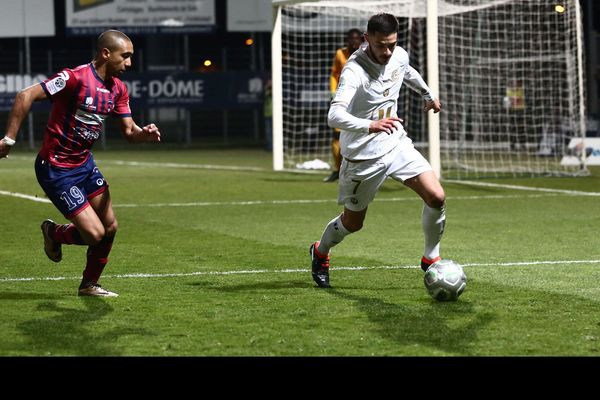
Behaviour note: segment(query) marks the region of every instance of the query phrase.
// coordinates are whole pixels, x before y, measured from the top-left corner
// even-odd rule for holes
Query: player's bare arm
[[[369,127],[369,133],[384,132],[388,134],[393,134],[396,129],[399,128],[399,124],[400,124],[404,121],[397,117],[390,117],[379,120],[372,121]]]
[[[143,127],[139,127],[130,116],[125,118],[121,118],[121,130],[127,141],[131,143],[152,142],[160,142],[161,138],[160,132],[158,128],[154,123],[150,124]]]
[[[33,102],[46,99],[46,94],[40,84],[35,84],[22,90],[17,94],[7,122],[6,132],[4,138],[0,140],[0,159],[7,157],[20,129],[21,125],[31,108]]]

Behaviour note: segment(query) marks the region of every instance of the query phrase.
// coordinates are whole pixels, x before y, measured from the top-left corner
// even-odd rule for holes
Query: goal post
[[[543,175],[586,175],[585,153],[569,147],[572,138],[585,138],[585,89],[580,5],[578,0],[316,0],[273,0],[274,26],[272,39],[273,99],[273,166],[275,170],[295,170],[305,162],[318,159],[333,164],[331,152],[332,129],[327,126],[327,113],[330,104],[329,75],[335,51],[345,45],[345,33],[353,27],[365,31],[368,18],[379,11],[396,15],[400,24],[398,42],[409,54],[411,65],[418,70],[441,101],[442,110],[439,114],[423,113],[423,99],[404,85],[398,103],[398,116],[404,120],[404,126],[415,147],[427,157],[438,175],[447,178],[466,178]]]
[[[437,0],[427,0],[426,32],[427,50],[427,71],[428,85],[435,94],[439,97],[439,80],[438,37],[438,9]],[[429,112],[428,117],[429,161],[436,176],[441,179],[440,137],[440,124],[439,115]]]

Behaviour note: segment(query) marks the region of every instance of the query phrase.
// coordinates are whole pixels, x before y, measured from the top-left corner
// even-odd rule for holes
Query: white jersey
[[[366,160],[380,157],[395,148],[406,133],[400,124],[392,135],[384,132],[368,133],[371,121],[392,117],[397,117],[397,102],[403,81],[412,89],[420,93],[425,100],[431,100],[435,97],[418,72],[409,65],[409,58],[407,52],[397,45],[389,62],[385,65],[378,64],[372,61],[367,54],[368,43],[365,43],[349,58],[341,73],[339,85],[329,111],[328,120],[329,126],[340,129],[340,144],[342,157],[353,160]]]

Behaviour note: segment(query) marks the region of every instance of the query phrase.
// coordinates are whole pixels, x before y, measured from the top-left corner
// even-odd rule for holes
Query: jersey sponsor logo
[[[87,110],[77,109],[75,115],[75,119],[78,121],[88,125],[102,125],[103,121],[107,118],[106,114],[95,113],[93,112],[87,112]]]
[[[90,141],[94,141],[98,139],[100,134],[99,130],[93,130],[87,129],[84,127],[75,127],[75,132],[84,139]]]

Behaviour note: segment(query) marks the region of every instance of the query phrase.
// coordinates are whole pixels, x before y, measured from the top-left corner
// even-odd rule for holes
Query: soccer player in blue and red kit
[[[72,69],[66,69],[44,81],[24,89],[17,94],[7,124],[6,135],[0,141],[0,158],[6,157],[15,141],[22,122],[30,110],[33,102],[48,99],[52,102],[51,114],[45,130],[43,144],[35,162],[35,171],[39,183],[50,200],[71,223],[65,224],[56,224],[51,220],[44,220],[41,226],[46,254],[54,263],[62,260],[61,244],[88,245],[87,260],[78,294],[82,296],[100,296],[113,297],[118,295],[101,287],[98,282],[106,264],[118,226],[113,210],[108,184],[96,165],[90,149],[101,133],[104,120],[110,115],[117,117],[123,134],[129,142],[160,142],[160,132],[154,124],[139,127],[132,119],[127,88],[118,77],[130,66],[133,53],[133,43],[123,32],[109,29],[98,37],[95,57],[91,62]]]

